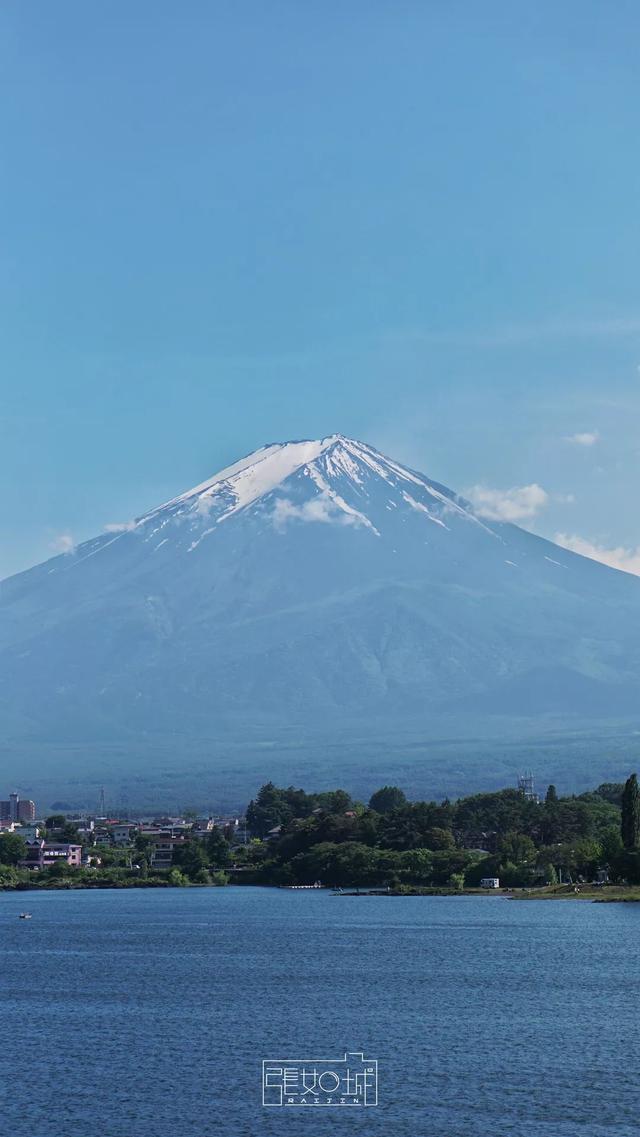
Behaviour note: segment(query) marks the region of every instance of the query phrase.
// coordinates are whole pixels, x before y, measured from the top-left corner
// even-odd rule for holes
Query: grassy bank
[[[339,895],[354,896],[381,895],[393,897],[412,896],[480,896],[488,898],[499,898],[511,900],[587,900],[601,903],[612,902],[640,902],[640,886],[620,885],[594,885],[584,884],[579,886],[569,885],[556,885],[523,889],[457,889],[442,887],[405,887],[393,889],[345,890]]]
[[[514,899],[589,900],[600,903],[615,902],[640,902],[640,886],[634,885],[613,885],[595,886],[586,884],[578,886],[579,892],[571,885],[559,885],[527,891],[517,891],[512,894]]]

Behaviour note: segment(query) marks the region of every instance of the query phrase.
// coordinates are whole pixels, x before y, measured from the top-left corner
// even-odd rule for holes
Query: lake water
[[[325,893],[233,888],[0,894],[1,986],[3,1037],[0,1049],[1,1130],[13,1137],[130,1137],[138,1132],[176,1137],[332,1134],[463,1137],[515,1134],[519,1137],[636,1137],[640,1112],[637,1068],[640,1039],[640,905],[578,902],[511,902],[498,898],[352,898]],[[368,1108],[264,1108],[261,1103],[261,1059],[334,1057],[360,1050],[379,1063],[379,1106]],[[17,919],[23,908],[34,914],[30,922]]]

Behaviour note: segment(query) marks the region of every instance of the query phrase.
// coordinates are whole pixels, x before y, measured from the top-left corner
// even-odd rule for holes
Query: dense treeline
[[[454,802],[409,801],[400,788],[386,785],[373,794],[367,805],[354,801],[343,789],[316,794],[266,783],[247,809],[248,840],[241,844],[228,832],[214,828],[204,840],[194,836],[175,847],[171,871],[153,871],[150,838],[139,832],[128,849],[100,848],[101,865],[79,869],[62,862],[37,873],[18,867],[27,847],[19,833],[0,834],[0,888],[115,887],[242,883],[280,885],[317,883],[338,887],[382,886],[402,891],[418,888],[476,888],[484,876],[498,876],[504,887],[528,887],[548,883],[591,880],[607,875],[614,882],[640,883],[640,789],[635,773],[623,785],[607,783],[579,796],[559,797],[554,786],[549,786],[544,802],[533,801],[514,789],[472,795]],[[63,816],[51,816],[46,826],[65,825],[65,836],[71,837],[71,828]]]
[[[253,840],[236,861],[237,876],[257,883],[308,884],[318,881],[333,886],[477,887],[482,876],[499,876],[504,886],[523,887],[561,880],[593,879],[601,869],[613,879],[637,880],[633,836],[626,841],[621,830],[621,808],[624,786],[605,783],[593,792],[562,798],[551,785],[543,802],[533,801],[514,789],[478,794],[453,802],[409,801],[398,787],[384,786],[372,796],[367,806],[353,801],[343,790],[314,795],[292,787],[282,789],[268,782],[248,807],[247,822]],[[634,806],[640,826],[640,793]]]

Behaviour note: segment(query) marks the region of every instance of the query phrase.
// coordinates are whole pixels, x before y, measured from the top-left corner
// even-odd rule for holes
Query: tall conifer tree
[[[623,843],[626,849],[636,848],[640,842],[640,791],[637,776],[634,772],[626,781],[622,796],[621,834]]]

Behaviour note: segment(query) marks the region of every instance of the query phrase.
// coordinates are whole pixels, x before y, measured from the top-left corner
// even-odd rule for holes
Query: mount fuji
[[[174,800],[179,791],[202,801],[247,797],[259,779],[280,778],[319,787],[341,781],[349,788],[373,788],[381,778],[433,793],[481,789],[477,766],[498,783],[532,757],[540,774],[587,783],[591,736],[607,734],[609,755],[597,768],[597,777],[616,772],[620,723],[638,721],[640,580],[560,548],[514,525],[485,520],[458,494],[360,442],[336,435],[320,440],[270,444],[132,522],[0,583],[0,692],[6,777],[86,802],[103,781],[134,802]]]

